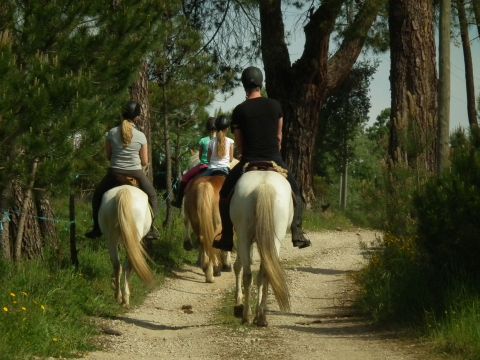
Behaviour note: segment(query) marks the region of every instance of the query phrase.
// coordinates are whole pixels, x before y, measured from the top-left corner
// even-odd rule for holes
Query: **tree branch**
[[[354,21],[345,32],[344,40],[335,54],[331,58],[328,63],[328,83],[327,87],[329,93],[338,88],[348,75],[350,70],[353,66],[361,52],[369,30],[375,20],[380,9],[384,2],[383,0],[367,0],[356,16]]]
[[[261,48],[266,77],[269,78],[269,87],[275,87],[281,85],[273,83],[281,77],[274,75],[284,73],[290,70],[290,59],[287,46],[285,40],[285,33],[280,0],[260,0],[260,7],[261,37],[262,41]]]

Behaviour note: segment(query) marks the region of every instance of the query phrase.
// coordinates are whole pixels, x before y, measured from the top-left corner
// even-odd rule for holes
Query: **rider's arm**
[[[110,161],[112,156],[112,147],[111,143],[107,138],[105,145],[107,159]]]
[[[199,160],[201,160],[203,155],[203,150],[202,146],[199,146],[198,156]]]
[[[279,119],[277,133],[277,137],[279,145],[279,150],[281,150],[282,136],[283,121],[283,117],[280,117]]]
[[[209,145],[207,156],[207,160],[209,164],[210,163],[212,152],[212,151]]]
[[[238,150],[239,158],[241,158],[243,150],[242,145],[243,145],[242,141],[243,137],[242,133],[240,129],[234,129],[234,134],[235,142],[237,145]]]
[[[229,154],[229,162],[232,162],[233,161],[234,149],[234,145],[233,141],[230,145]]]
[[[141,147],[139,153],[142,167],[143,166],[147,166],[148,164],[148,148],[147,144],[143,144]]]

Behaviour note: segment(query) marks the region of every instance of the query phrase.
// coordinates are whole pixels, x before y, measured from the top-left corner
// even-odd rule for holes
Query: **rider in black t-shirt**
[[[229,173],[220,192],[220,213],[222,221],[222,234],[213,242],[213,247],[223,250],[231,251],[233,247],[233,225],[229,216],[230,198],[236,183],[242,174],[245,163],[255,161],[273,161],[283,168],[287,168],[281,156],[280,150],[282,138],[283,115],[280,103],[276,100],[262,97],[260,91],[263,80],[263,76],[261,70],[255,67],[248,67],[243,71],[241,79],[246,93],[246,100],[233,109],[231,127],[235,137],[235,142],[241,156],[240,161]],[[291,228],[293,246],[303,248],[311,245],[310,240],[306,239],[301,228],[303,208],[302,198],[297,183],[289,172],[287,177],[295,197],[294,217]]]

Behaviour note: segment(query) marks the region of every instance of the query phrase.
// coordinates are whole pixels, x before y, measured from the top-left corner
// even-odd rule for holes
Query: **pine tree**
[[[35,249],[26,253],[30,257],[41,255],[44,241],[39,234],[38,214],[32,197],[32,206],[21,207],[23,197],[35,188],[54,189],[56,193],[68,189],[79,172],[91,174],[98,169],[93,160],[102,148],[99,143],[106,129],[119,117],[121,105],[128,97],[128,88],[134,81],[145,54],[151,49],[162,27],[158,20],[165,9],[163,1],[144,0],[138,1],[124,0],[113,9],[112,4],[102,1],[21,1],[5,0],[0,6],[0,140],[0,157],[4,160],[0,172],[0,210],[5,214],[3,223],[2,246],[6,255],[11,256],[15,238],[19,231],[18,225],[23,209],[28,210],[25,229],[21,249]],[[31,166],[38,162],[38,168],[34,173]]]

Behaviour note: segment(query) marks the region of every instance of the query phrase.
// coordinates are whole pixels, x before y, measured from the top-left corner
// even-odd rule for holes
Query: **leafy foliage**
[[[40,175],[44,184],[55,184],[57,191],[63,185],[71,182],[79,172],[94,170],[91,160],[99,150],[98,141],[108,127],[107,123],[118,117],[121,104],[128,95],[127,91],[147,50],[153,45],[161,28],[159,20],[164,8],[162,2],[146,0],[142,1],[122,1],[120,5],[115,6],[108,2],[59,0],[50,2],[5,1],[0,8],[0,85],[2,91],[0,97],[0,153],[5,166],[0,174],[0,183],[5,184],[15,175],[26,179],[34,159],[41,160]]]
[[[480,225],[478,221],[478,214],[480,210],[480,138],[473,132],[469,142],[461,132],[456,132],[452,144],[453,149],[452,168],[450,173],[429,182],[423,191],[416,196],[415,200],[418,222],[418,233],[421,245],[429,257],[431,263],[438,275],[445,277],[453,275],[460,275],[470,278],[480,284],[480,264],[477,256],[480,252],[480,244],[478,236],[480,232]]]

